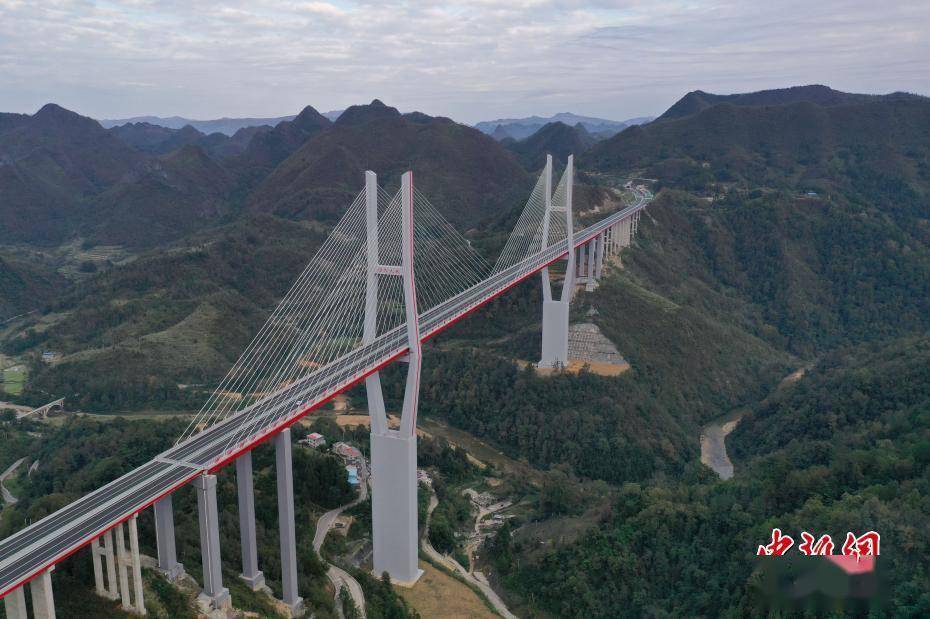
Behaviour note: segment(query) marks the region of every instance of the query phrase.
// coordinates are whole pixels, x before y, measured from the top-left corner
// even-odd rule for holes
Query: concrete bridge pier
[[[568,335],[569,313],[570,308],[568,302],[557,300],[543,301],[542,332],[542,352],[539,367],[548,368],[563,367],[567,365],[568,359]]]
[[[172,498],[170,494],[155,502],[154,509],[156,532],[156,541],[158,560],[158,568],[172,583],[185,574],[183,566],[177,561]]]
[[[215,475],[203,474],[191,482],[195,487],[198,505],[204,588],[198,598],[199,603],[212,608],[228,610],[231,606],[229,591],[222,584],[218,513],[216,494],[217,479]]]
[[[115,580],[104,580],[104,562],[108,560],[108,555],[106,548],[100,544],[100,539],[106,540],[106,535],[92,541],[91,548],[95,581],[95,591],[99,596],[111,599],[117,599]],[[113,559],[110,553],[109,558]],[[106,566],[109,567],[109,561]]]
[[[585,270],[587,262],[587,253],[588,243],[586,243],[581,245],[578,249],[577,272],[577,281],[583,281],[586,275]]]
[[[4,599],[4,605],[7,619],[27,619],[27,612],[24,589],[24,585],[10,592]]]
[[[51,575],[53,568],[50,568],[31,581],[30,586],[34,618],[37,619],[55,619],[56,615],[52,588]]]
[[[412,584],[417,581],[422,572],[418,567],[417,542],[418,536],[417,519],[416,436],[403,436],[400,431],[388,430],[383,434],[371,434],[372,480],[373,485],[372,494],[373,541],[374,548],[373,566],[376,576],[388,571],[393,580],[401,584]]]
[[[51,573],[55,567],[51,567],[37,576],[29,583],[34,619],[55,619],[56,614],[51,579]],[[4,598],[4,608],[7,619],[28,619],[25,597],[25,585],[21,585],[16,589],[8,593]]]
[[[112,531],[108,531],[101,536],[91,541],[91,552],[95,582],[95,592],[102,597],[114,600],[119,598],[119,587],[116,580],[116,571],[114,555]],[[106,570],[106,579],[104,579],[104,566]]]
[[[142,578],[141,573],[141,563],[139,555],[137,521],[137,516],[133,515],[127,522],[130,540],[129,553],[126,548],[123,523],[118,524],[115,528],[117,555],[116,562],[118,573],[119,595],[123,610],[141,615],[145,615]],[[132,574],[133,592],[130,592],[129,579],[130,569]]]
[[[274,437],[276,464],[279,528],[282,574],[283,602],[289,607],[292,618],[303,614],[303,600],[298,596],[294,506],[291,432],[288,427]]]
[[[236,468],[242,562],[242,572],[240,576],[253,591],[261,589],[265,583],[263,572],[258,569],[257,550],[255,523],[254,492],[251,450],[242,454],[236,461]]]
[[[586,267],[586,271],[585,288],[588,293],[595,289],[595,274],[596,260],[598,248],[598,237],[595,237],[586,244],[588,247],[588,257]]]

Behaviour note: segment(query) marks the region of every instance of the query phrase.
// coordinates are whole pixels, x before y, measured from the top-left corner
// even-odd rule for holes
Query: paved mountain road
[[[368,491],[368,477],[367,468],[363,465],[359,470],[360,483],[359,497],[349,503],[325,513],[318,519],[313,542],[314,551],[325,561],[320,553],[321,548],[328,533],[341,513],[345,510],[367,499]],[[334,565],[330,564],[326,575],[335,588],[336,606],[341,616],[341,606],[339,602],[339,593],[343,585],[347,588],[357,608],[365,617],[365,602],[364,593],[357,580],[344,570]]]

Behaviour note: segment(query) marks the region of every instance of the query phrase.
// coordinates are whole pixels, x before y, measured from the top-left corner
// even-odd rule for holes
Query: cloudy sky
[[[878,93],[903,90],[930,95],[930,1],[782,0],[631,0],[609,1],[541,0],[482,0],[470,2],[391,1],[213,0],[0,0],[0,111],[33,112],[49,100],[96,118],[116,118],[147,114],[211,118],[222,116],[274,116],[292,114],[309,104],[324,112],[377,97],[405,111],[418,110],[470,122],[495,118],[567,111],[616,119],[660,113],[685,92],[696,89],[725,93],[821,82],[842,90]]]

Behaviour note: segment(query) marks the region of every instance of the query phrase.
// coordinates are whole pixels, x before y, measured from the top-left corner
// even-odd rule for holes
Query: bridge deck
[[[150,462],[128,473],[0,542],[0,598],[120,523],[206,471],[214,471],[301,418],[330,399],[407,352],[405,326],[403,325],[304,378],[164,452]],[[567,242],[563,240],[542,252],[492,276],[423,314],[420,323],[420,336],[425,340],[567,254]],[[619,221],[644,208],[646,196],[639,196],[638,202],[575,234],[574,245],[578,247]],[[229,450],[226,446],[255,420],[275,420],[268,429]],[[294,401],[304,401],[301,408],[288,411]]]

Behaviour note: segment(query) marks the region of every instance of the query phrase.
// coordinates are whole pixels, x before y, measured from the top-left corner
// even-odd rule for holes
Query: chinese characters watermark
[[[841,548],[841,555],[852,557],[878,556],[880,548],[880,533],[873,531],[869,531],[858,536],[851,532],[847,532],[845,540]],[[814,535],[804,530],[801,534],[801,541],[797,546],[798,551],[803,555],[812,556],[833,556],[836,545],[829,534],[823,534],[818,538]],[[771,541],[765,545],[758,545],[757,556],[783,556],[795,545],[795,540],[789,535],[783,533],[781,529],[774,528],[771,535]]]

